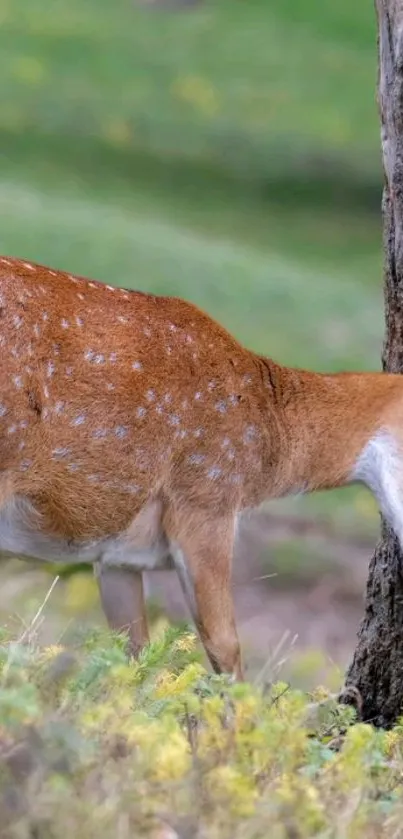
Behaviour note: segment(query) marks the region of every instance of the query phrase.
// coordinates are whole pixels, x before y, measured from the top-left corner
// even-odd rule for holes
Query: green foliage
[[[0,681],[0,836],[6,839],[24,839],[35,835],[45,839],[58,839],[67,835],[124,839],[134,836],[167,839],[183,836],[244,839],[307,837],[362,839],[394,835],[401,817],[400,789],[403,764],[403,726],[399,723],[391,732],[377,731],[369,725],[357,724],[351,707],[341,706],[322,688],[310,697],[282,682],[261,688],[208,674],[199,663],[193,635],[172,628],[149,645],[136,663],[127,661],[120,638],[105,633],[88,636],[73,652],[58,646],[43,648],[4,643]]]

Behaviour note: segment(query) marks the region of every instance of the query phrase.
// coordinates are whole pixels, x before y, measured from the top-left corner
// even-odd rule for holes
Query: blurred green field
[[[313,0],[221,0],[184,11],[155,9],[124,0],[86,0],[3,0],[0,10],[0,173],[1,251],[143,289],[182,295],[202,305],[251,347],[287,363],[327,369],[378,367],[383,332],[380,210],[381,176],[378,126],[375,99],[376,65],[375,23],[372,5],[360,0],[331,4]],[[376,531],[377,515],[363,490],[284,502],[279,506],[328,516],[345,527]]]

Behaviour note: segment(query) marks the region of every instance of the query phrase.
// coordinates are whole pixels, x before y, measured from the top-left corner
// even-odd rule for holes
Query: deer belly
[[[26,498],[20,496],[10,499],[0,510],[0,556],[7,557],[28,558],[50,562],[73,563],[87,562],[91,564],[99,562],[108,566],[131,568],[140,571],[163,569],[173,567],[166,540],[160,534],[150,543],[133,543],[133,525],[119,534],[89,541],[66,539],[48,533],[40,528],[40,516],[32,505]]]

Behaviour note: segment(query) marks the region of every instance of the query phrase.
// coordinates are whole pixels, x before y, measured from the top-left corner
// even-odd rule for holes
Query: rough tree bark
[[[384,370],[403,373],[403,0],[376,0],[379,57],[378,90],[384,175],[383,208],[384,240],[384,284],[386,331],[382,362]],[[359,629],[357,647],[346,677],[346,685],[359,699],[359,708],[363,719],[388,728],[403,712],[403,556],[394,535],[382,520],[381,540],[370,563],[367,586],[364,618]]]

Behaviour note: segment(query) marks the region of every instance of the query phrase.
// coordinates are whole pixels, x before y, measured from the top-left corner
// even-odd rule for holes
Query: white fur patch
[[[396,440],[390,432],[385,430],[379,432],[368,442],[358,459],[352,475],[352,480],[362,482],[368,486],[374,494],[386,519],[397,535],[403,548],[403,453],[400,449]]]

